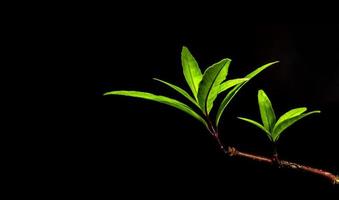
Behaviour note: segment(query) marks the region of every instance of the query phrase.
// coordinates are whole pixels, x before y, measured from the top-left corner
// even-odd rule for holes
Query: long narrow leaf
[[[220,85],[226,78],[231,60],[229,59],[224,59],[219,62],[214,64],[208,68],[206,70],[203,76],[203,78],[201,82],[200,82],[198,94],[198,102],[200,106],[200,107],[207,116],[213,106],[213,103],[216,98],[218,94]]]
[[[249,80],[248,78],[236,78],[238,79],[234,79],[228,80],[220,85],[219,90],[218,94],[219,93],[223,92],[225,91],[232,87],[242,83]]]
[[[260,67],[253,71],[249,74],[244,77],[247,78],[251,79],[264,70],[274,64],[279,63],[279,61],[273,61],[275,62],[268,63]]]
[[[305,114],[301,114],[291,118],[289,118],[283,121],[276,126],[274,127],[272,135],[274,143],[275,142],[279,139],[279,138],[282,132],[296,122],[305,117],[312,114],[319,113],[321,112],[319,111],[313,111]]]
[[[266,134],[269,138],[271,141],[272,139],[270,132],[267,130],[266,129],[266,128],[259,123],[253,120],[247,118],[239,117],[237,118],[244,121],[245,121],[259,128],[266,133]]]
[[[307,111],[307,108],[305,107],[302,107],[298,108],[292,109],[281,116],[276,123],[275,126],[277,126],[282,122],[286,120],[297,116],[302,114]]]
[[[154,101],[168,105],[176,108],[190,115],[201,122],[208,128],[208,126],[205,120],[188,106],[185,104],[181,102],[174,99],[169,98],[164,96],[156,95],[155,95],[151,93],[136,91],[112,91],[104,94],[105,95],[119,95],[133,97],[145,99]]]
[[[245,81],[245,82],[236,86],[229,92],[228,93],[220,105],[216,115],[216,126],[218,127],[220,120],[221,117],[225,109],[230,102],[237,93],[248,81]],[[250,80],[258,74],[270,66],[274,64],[279,62],[280,61],[276,61],[264,65],[260,67],[248,74],[245,78],[249,78],[249,80]]]
[[[270,132],[272,131],[274,126],[276,122],[276,117],[270,100],[263,90],[259,90],[258,93],[258,101],[261,118],[264,126],[266,130],[267,130]]]
[[[155,78],[153,78],[153,79],[162,83],[170,87],[175,90],[179,93],[183,95],[185,97],[195,105],[199,108],[200,108],[198,104],[186,91],[179,87],[175,85],[159,79]]]
[[[181,60],[183,69],[183,73],[186,80],[192,92],[196,100],[200,81],[202,80],[202,75],[201,71],[197,62],[190,52],[187,47],[184,46],[182,49],[181,56]]]

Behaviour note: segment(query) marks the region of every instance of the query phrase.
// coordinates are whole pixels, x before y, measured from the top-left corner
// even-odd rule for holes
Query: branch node
[[[282,166],[278,156],[278,153],[275,152],[273,155],[272,160],[272,164],[278,167],[279,168],[283,167]]]
[[[236,156],[238,153],[238,151],[233,147],[228,147],[228,155],[232,157],[232,156]]]

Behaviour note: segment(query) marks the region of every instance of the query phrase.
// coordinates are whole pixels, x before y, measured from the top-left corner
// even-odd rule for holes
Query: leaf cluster
[[[307,109],[306,107],[303,107],[292,109],[284,114],[276,121],[276,116],[271,102],[269,98],[263,90],[258,90],[258,102],[260,113],[262,124],[259,123],[251,119],[246,118],[242,117],[238,117],[238,118],[247,122],[261,129],[268,137],[272,142],[277,142],[282,132],[296,122],[305,117],[312,114],[321,112],[319,110],[306,113]]]
[[[242,78],[231,79],[227,80],[228,71],[231,63],[231,59],[225,58],[206,68],[206,70],[202,73],[198,63],[187,47],[183,47],[181,53],[181,59],[183,74],[190,90],[190,93],[178,86],[155,77],[154,80],[158,81],[175,90],[188,100],[192,105],[190,106],[178,100],[168,97],[140,91],[123,91],[125,90],[107,92],[103,95],[121,95],[145,99],[165,104],[176,108],[188,114],[196,119],[204,125],[209,131],[214,133],[219,124],[221,116],[231,101],[239,91],[246,83],[265,69],[278,62],[279,61],[268,63],[256,69]],[[226,91],[228,91],[219,105],[214,121],[210,115],[211,111],[214,106],[214,101]]]

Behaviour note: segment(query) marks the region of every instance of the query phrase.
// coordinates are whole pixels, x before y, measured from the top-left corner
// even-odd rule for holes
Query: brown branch
[[[226,148],[220,139],[219,134],[217,131],[210,132],[216,141],[219,147],[225,154],[231,157],[235,156],[249,159],[260,162],[267,163],[273,165],[275,165],[281,168],[287,168],[302,171],[308,172],[312,174],[318,175],[328,179],[329,180],[334,184],[338,184],[339,186],[339,176],[337,176],[329,172],[300,164],[279,159],[276,150],[275,150],[273,155],[271,159],[266,157],[248,153],[238,151],[235,147],[230,147]]]
[[[286,168],[303,171],[311,173],[317,175],[319,175],[329,180],[334,184],[339,184],[339,176],[337,176],[329,172],[311,167],[291,162],[283,160],[275,160],[278,158],[269,158],[261,156],[243,152],[238,151],[236,148],[232,147],[228,147],[226,151],[224,146],[219,144],[219,139],[218,143],[220,147],[226,155],[231,156],[235,156],[250,159],[256,161],[270,164],[280,166],[278,167]]]

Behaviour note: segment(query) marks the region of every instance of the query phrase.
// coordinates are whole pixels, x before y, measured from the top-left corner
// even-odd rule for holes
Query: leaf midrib
[[[225,61],[225,63],[218,72],[217,74],[213,80],[213,81],[210,88],[208,90],[205,101],[205,111],[207,116],[208,114],[208,107],[207,109],[208,103],[207,105],[209,95],[211,90],[212,90],[214,84],[218,76],[223,69],[226,63]]]
[[[262,111],[263,109],[264,118],[266,118],[265,120],[268,122],[266,122],[267,124],[267,128],[266,129],[270,132],[271,132],[270,117],[267,111],[265,101],[263,104],[263,108]],[[262,121],[264,125],[264,119]]]
[[[196,97],[197,92],[195,83],[193,78],[192,71],[191,67],[189,67],[189,74],[191,78],[194,91],[194,96]]]

